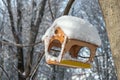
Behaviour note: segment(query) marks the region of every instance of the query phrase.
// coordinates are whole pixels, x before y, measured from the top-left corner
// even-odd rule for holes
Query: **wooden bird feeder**
[[[45,43],[45,54],[46,62],[49,64],[59,65],[63,66],[79,68],[91,68],[91,62],[93,61],[96,51],[97,47],[102,44],[101,43],[99,36],[97,32],[97,29],[94,27],[88,22],[86,22],[82,19],[76,17],[68,16],[63,16],[54,21],[53,25],[49,28],[43,38],[43,39]],[[78,55],[81,48],[82,48],[85,47],[89,48],[90,52],[90,56],[89,56],[87,61],[86,62],[82,62],[84,61],[78,59],[79,55]],[[85,35],[84,33],[85,31]],[[95,39],[96,38],[98,39]]]

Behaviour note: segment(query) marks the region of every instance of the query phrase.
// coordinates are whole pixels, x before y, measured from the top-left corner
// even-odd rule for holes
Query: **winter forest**
[[[106,29],[105,23],[102,12],[99,2],[99,0],[0,0],[0,80],[118,80],[117,77],[116,68],[112,54],[107,32]],[[42,37],[46,31],[51,25],[55,19],[63,15],[64,15],[65,10],[67,5],[68,5],[69,1],[73,1],[72,5],[69,10],[68,15],[69,15],[81,18],[87,21],[93,25],[97,29],[102,43],[100,47],[97,48],[96,53],[94,60],[91,64],[92,64],[92,68],[88,69],[80,68],[72,68],[61,66],[52,65],[48,65],[45,61],[44,50],[44,44],[41,40]],[[80,53],[89,54],[89,50],[87,48],[83,48]]]

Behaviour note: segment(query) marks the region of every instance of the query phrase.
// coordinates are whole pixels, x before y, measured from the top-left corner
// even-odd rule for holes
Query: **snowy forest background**
[[[99,32],[102,41],[102,45],[97,49],[95,58],[93,64],[92,62],[93,66],[91,69],[80,69],[70,68],[58,66],[51,66],[46,64],[44,58],[44,44],[41,42],[41,38],[43,34],[44,34],[48,27],[50,27],[53,21],[57,18],[63,15],[64,10],[69,0],[0,0],[0,80],[117,80],[114,63],[113,64],[112,56],[108,39],[105,27],[105,25],[100,8],[99,3],[98,5],[98,0],[75,0],[70,10],[69,15],[76,16],[84,19],[87,20],[97,28]],[[89,52],[85,48],[83,51],[85,53]]]

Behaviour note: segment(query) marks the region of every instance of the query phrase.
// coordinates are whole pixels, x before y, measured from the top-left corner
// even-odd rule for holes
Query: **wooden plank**
[[[60,63],[53,61],[49,61],[46,63],[50,64],[63,66],[75,68],[91,68],[91,64],[89,63],[87,63],[79,61],[67,60],[61,60],[61,62]]]

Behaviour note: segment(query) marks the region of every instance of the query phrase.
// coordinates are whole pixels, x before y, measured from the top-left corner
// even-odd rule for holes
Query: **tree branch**
[[[10,80],[10,78],[6,70],[0,65],[0,67],[3,71],[7,77],[8,79],[9,80]]]
[[[40,8],[37,15],[35,22],[34,23],[32,19],[31,23],[31,27],[30,34],[31,35],[30,38],[30,44],[35,43],[39,29],[40,24],[42,21],[42,20],[44,13],[46,2],[48,0],[42,0],[41,3]],[[26,65],[26,70],[25,73],[26,71],[26,76],[30,76],[29,75],[31,71],[31,67],[33,59],[34,47],[34,46],[30,47],[29,47],[28,51],[28,55]]]
[[[42,41],[37,42],[32,44],[26,45],[28,44],[17,44],[13,42],[7,40],[3,40],[1,41],[0,39],[0,43],[1,43],[12,46],[13,44],[13,46],[22,47],[30,47],[40,44],[38,43],[42,43]]]
[[[4,15],[5,15],[5,11],[1,8],[0,9],[0,13]]]
[[[31,79],[32,79],[32,78],[38,69],[40,65],[40,62],[43,56],[44,56],[44,52],[39,55],[38,60],[36,64],[31,72],[32,73],[30,73],[28,78]]]
[[[7,8],[7,5],[5,1],[3,0],[2,1],[6,8]]]
[[[53,22],[55,18],[52,11],[51,6],[50,0],[48,0],[48,4],[50,13],[51,13],[52,20]]]
[[[13,65],[12,65],[15,70],[20,74],[23,76],[22,74],[24,74],[19,70],[18,69],[15,64]]]
[[[10,1],[12,0],[7,0],[8,7],[7,5],[7,7],[9,15],[11,27],[12,33],[16,43],[20,42],[19,41],[16,30],[15,29],[14,20],[12,12],[12,8],[11,3]]]
[[[68,15],[69,12],[72,5],[75,0],[69,0],[69,1],[64,11],[64,14],[62,15]]]

